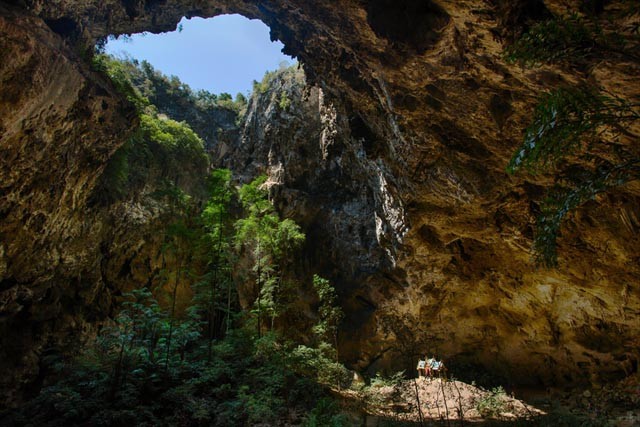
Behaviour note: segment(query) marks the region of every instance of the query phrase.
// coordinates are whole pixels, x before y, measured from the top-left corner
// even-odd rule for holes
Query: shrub
[[[321,398],[311,412],[304,419],[302,426],[305,427],[341,427],[349,425],[347,417],[339,412],[339,407],[333,399],[329,398]]]
[[[332,346],[324,343],[317,348],[313,348],[301,345],[292,350],[292,362],[294,370],[299,373],[308,377],[313,378],[321,384],[333,387],[342,388],[350,386],[352,378],[351,373],[341,364],[334,361],[331,357],[331,352],[327,350]]]
[[[279,106],[281,110],[287,111],[291,105],[291,100],[290,100],[286,91],[282,91],[281,94],[279,102]]]
[[[481,415],[486,418],[496,417],[507,410],[507,396],[502,386],[497,387],[492,389],[489,393],[485,395],[476,402],[476,408]]]
[[[405,371],[399,371],[388,377],[383,376],[377,372],[375,377],[371,379],[371,387],[395,387],[400,385],[403,383],[405,376]]]

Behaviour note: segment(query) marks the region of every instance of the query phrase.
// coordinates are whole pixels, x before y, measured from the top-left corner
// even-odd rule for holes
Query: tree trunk
[[[261,258],[260,243],[260,239],[258,236],[257,245],[257,277],[258,293],[257,297],[258,311],[257,328],[258,338],[261,338]]]
[[[182,260],[178,266],[175,283],[172,292],[172,305],[170,317],[169,322],[169,331],[167,341],[165,363],[165,372],[168,372],[172,337],[174,325],[177,291],[182,270]]]

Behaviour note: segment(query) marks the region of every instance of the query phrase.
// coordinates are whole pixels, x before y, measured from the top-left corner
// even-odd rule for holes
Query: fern
[[[640,118],[631,105],[620,98],[605,95],[590,87],[581,86],[561,88],[542,96],[534,113],[533,121],[525,131],[523,144],[514,154],[507,167],[508,173],[513,173],[523,167],[533,172],[556,165],[559,160],[573,153],[579,148],[590,148],[605,126],[616,128],[625,122]]]

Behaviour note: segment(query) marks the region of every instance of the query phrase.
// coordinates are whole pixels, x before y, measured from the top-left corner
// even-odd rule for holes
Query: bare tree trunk
[[[257,330],[258,334],[258,338],[261,338],[261,258],[260,243],[260,239],[258,236],[257,245],[257,275],[258,293],[257,297],[258,309]]]
[[[182,259],[178,266],[175,283],[172,292],[172,305],[170,317],[169,322],[169,331],[167,341],[165,361],[165,372],[168,372],[172,337],[174,326],[175,312],[177,293],[180,278],[182,271]]]
[[[216,265],[214,269],[214,273],[212,281],[210,288],[208,310],[208,352],[207,361],[210,363],[212,359],[212,343],[214,335],[214,315],[215,293],[215,288],[217,279],[218,265],[218,260],[216,260]]]
[[[417,403],[419,419],[420,423],[421,426],[424,427],[424,417],[422,411],[420,399],[419,395],[419,391],[416,379],[414,378],[413,380],[416,399]]]
[[[441,372],[439,371],[440,388],[443,396],[443,400],[445,408],[446,419],[447,425],[448,426],[450,427],[450,423],[448,406],[446,394],[444,388],[443,381],[441,377]]]
[[[464,427],[464,412],[462,402],[462,398],[460,390],[457,384],[457,382],[454,377],[451,382],[452,382],[458,396],[458,409],[460,420],[460,425]]]
[[[228,335],[230,327],[231,305],[231,290],[232,280],[228,280],[227,293],[227,309],[226,328],[225,335]]]

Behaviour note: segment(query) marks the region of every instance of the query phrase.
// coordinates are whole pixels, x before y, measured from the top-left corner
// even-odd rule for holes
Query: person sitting
[[[426,364],[425,360],[421,359],[419,359],[417,367],[418,375],[419,378],[425,376],[426,374],[425,370],[426,368]]]
[[[436,362],[435,358],[433,356],[429,358],[428,358],[426,362],[426,365],[428,370],[428,374],[429,378],[431,378],[433,373],[433,367]]]
[[[428,360],[430,360],[430,374],[434,374],[437,373],[439,377],[442,373],[446,372],[446,368],[443,362],[444,361],[439,361],[434,358]]]

